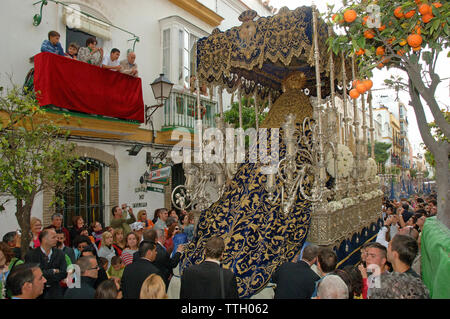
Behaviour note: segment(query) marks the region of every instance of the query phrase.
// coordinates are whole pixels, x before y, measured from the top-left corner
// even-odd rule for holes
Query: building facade
[[[261,16],[271,15],[276,11],[266,2],[255,0],[93,0],[70,0],[57,3],[50,1],[44,6],[42,2],[7,0],[2,2],[3,8],[0,21],[1,30],[12,30],[4,38],[3,47],[0,51],[0,86],[9,87],[11,83],[7,75],[11,75],[12,83],[22,85],[27,74],[34,65],[29,62],[30,58],[39,53],[41,45],[51,29],[61,34],[60,41],[65,50],[72,41],[83,47],[87,37],[94,36],[106,56],[112,48],[118,48],[121,52],[120,60],[126,59],[127,50],[134,50],[142,86],[142,100],[145,105],[152,106],[157,104],[149,85],[162,73],[174,84],[171,96],[162,107],[157,108],[148,124],[123,119],[119,116],[108,117],[69,111],[56,106],[48,109],[48,117],[58,118],[65,114],[70,114],[70,121],[66,127],[71,133],[70,141],[76,143],[76,153],[81,157],[89,160],[89,179],[83,183],[75,182],[74,192],[65,195],[67,206],[61,209],[65,215],[65,224],[71,227],[71,216],[82,215],[86,222],[99,221],[106,225],[110,224],[111,207],[125,203],[134,208],[135,216],[140,209],[146,209],[151,219],[156,208],[171,206],[170,197],[174,183],[183,183],[183,172],[180,164],[173,166],[171,176],[149,184],[141,183],[143,174],[149,174],[149,165],[155,170],[165,165],[164,155],[168,154],[177,140],[171,137],[173,129],[182,127],[192,131],[196,97],[191,79],[195,74],[195,40],[209,35],[216,27],[222,31],[241,24],[238,18],[243,11],[253,9]],[[44,225],[48,225],[54,209],[50,207],[53,195],[50,191],[38,195],[33,206],[32,215],[41,219]],[[201,105],[205,108],[203,123],[214,126],[214,115],[218,112],[216,94],[202,87]],[[0,235],[19,227],[14,215],[15,204],[9,203],[6,208],[6,213],[0,215]],[[33,25],[33,16],[42,12],[40,25]],[[84,84],[95,89],[95,83]]]

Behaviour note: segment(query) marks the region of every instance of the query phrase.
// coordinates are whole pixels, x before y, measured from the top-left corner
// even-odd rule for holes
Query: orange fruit
[[[380,31],[382,31],[386,29],[386,25],[383,25],[377,29]]]
[[[420,5],[419,5],[418,9],[420,13],[420,14],[424,15],[428,14],[432,14],[432,9],[430,5],[426,4],[422,4]]]
[[[383,56],[385,53],[385,49],[381,46],[379,47],[377,47],[376,51],[376,55]]]
[[[413,51],[420,51],[421,49],[421,47],[419,46],[417,47],[413,47]]]
[[[361,55],[364,55],[365,54],[365,50],[361,49],[360,49],[354,53],[359,56]]]
[[[355,88],[356,88],[357,85],[361,83],[361,81],[359,80],[353,80],[352,83],[352,87]]]
[[[356,19],[357,15],[356,11],[351,9],[350,10],[346,10],[344,13],[344,18],[345,22],[350,23],[354,21]]]
[[[367,90],[365,85],[362,82],[360,83],[356,86],[356,91],[357,89],[358,93],[362,94],[366,92],[366,90]]]
[[[384,67],[384,64],[380,62],[377,66],[378,69],[380,69]]]
[[[402,8],[401,7],[397,7],[394,11],[394,16],[400,19],[404,17],[404,15],[402,11]]]
[[[397,39],[394,37],[389,38],[387,41],[390,45],[391,44]]]
[[[373,30],[371,29],[364,31],[364,37],[368,39],[370,39],[374,38],[375,34]]]
[[[422,4],[422,0],[415,0],[415,2],[418,6],[421,2]]]
[[[371,89],[373,85],[373,84],[372,80],[368,79],[366,81],[365,79],[362,83],[366,88],[367,91]]]
[[[431,4],[436,8],[438,8],[442,7],[442,4],[440,2],[436,2],[434,3]]]
[[[363,18],[362,25],[366,25],[367,21],[369,17],[370,16],[366,16],[364,17]]]
[[[411,10],[404,14],[404,17],[409,19],[410,18],[416,13],[416,10]]]
[[[420,47],[421,44],[423,40],[421,36],[421,35],[416,34],[412,34],[408,36],[407,39],[408,44],[413,48]]]
[[[406,53],[405,50],[401,49],[397,51],[397,54],[400,56],[402,56]]]
[[[418,25],[416,25],[414,29],[414,32],[419,35],[421,35],[421,27]]]
[[[399,43],[400,46],[403,46],[407,44],[407,41],[405,39],[401,39],[401,41]]]
[[[335,24],[337,21],[337,16],[338,18],[337,14],[333,14],[332,19],[332,20]]]
[[[360,93],[355,89],[351,89],[353,90],[350,90],[349,94],[351,98],[356,99],[360,96]]]
[[[426,14],[422,16],[422,21],[425,23],[427,23],[431,21],[431,18],[432,20],[434,16],[431,14]]]

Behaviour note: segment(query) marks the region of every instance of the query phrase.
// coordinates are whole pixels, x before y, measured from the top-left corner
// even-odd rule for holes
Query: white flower
[[[372,158],[368,158],[366,162],[365,172],[364,177],[366,180],[371,180],[376,176],[377,172],[377,165],[374,159]]]
[[[353,155],[348,147],[342,144],[337,144],[336,150],[337,172],[337,176],[341,178],[348,177],[350,173],[353,168],[354,158],[353,160]],[[327,153],[325,160],[327,172],[334,178],[336,177],[335,166],[335,162],[332,150]]]

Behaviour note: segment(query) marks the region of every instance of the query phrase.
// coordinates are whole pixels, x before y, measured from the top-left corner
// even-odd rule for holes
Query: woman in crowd
[[[7,293],[5,287],[7,278],[12,269],[17,265],[23,264],[23,261],[15,257],[12,249],[4,242],[0,242],[0,299],[5,299],[6,297],[10,297]]]
[[[97,40],[91,37],[86,40],[86,47],[83,47],[79,49],[78,54],[78,60],[94,65],[98,66],[102,66],[101,65],[103,58],[103,49],[101,48],[97,48]]]
[[[107,270],[111,265],[111,260],[115,255],[116,257],[116,252],[112,246],[113,242],[113,235],[109,232],[103,232],[102,237],[101,248],[100,248],[98,253],[99,257],[103,257],[107,259],[108,261],[108,265]]]
[[[100,222],[96,221],[95,221],[91,223],[90,229],[91,235],[92,235],[94,239],[96,244],[98,245],[98,244],[102,239],[102,235],[104,231]]]
[[[138,251],[138,245],[140,241],[140,240],[139,236],[135,233],[134,232],[130,232],[126,237],[126,247],[123,251],[121,255],[121,257],[125,265],[126,266],[132,263],[134,253]]]
[[[41,220],[35,217],[32,217],[30,221],[30,227],[32,235],[32,241],[30,244],[30,245],[32,248],[36,248],[40,246],[39,235],[42,230],[42,224]]]
[[[154,224],[151,220],[148,220],[147,215],[147,214],[146,210],[140,210],[137,215],[137,221],[140,222],[144,224],[144,229],[149,229],[153,228]]]
[[[151,274],[143,283],[141,288],[140,295],[140,299],[167,299],[168,297],[166,293],[166,289],[165,284],[163,280],[160,276],[155,274]]]
[[[117,256],[121,256],[121,255],[123,251],[126,247],[126,242],[124,238],[124,233],[122,228],[115,228],[113,232],[113,247]]]
[[[172,251],[174,247],[173,238],[176,234],[180,232],[180,228],[178,224],[179,223],[173,223],[171,224],[168,230],[168,234],[166,239],[164,245],[168,253],[171,254]]]
[[[183,228],[183,231],[187,236],[188,241],[192,241],[194,234],[194,214],[191,212],[190,211],[187,215],[187,226],[186,224]]]
[[[122,292],[119,285],[118,281],[111,278],[112,279],[109,279],[104,281],[97,287],[94,299],[122,299]]]
[[[80,230],[84,227],[84,221],[82,217],[80,216],[74,216],[72,219],[72,227],[69,231],[70,234],[71,246],[73,246],[73,242],[76,237],[80,234]]]

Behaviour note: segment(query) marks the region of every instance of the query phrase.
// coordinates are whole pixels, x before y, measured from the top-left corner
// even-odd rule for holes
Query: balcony
[[[164,122],[161,131],[170,131],[177,128],[186,128],[193,132],[196,118],[197,116],[197,95],[189,92],[178,92],[172,91],[171,95],[166,101],[164,107]],[[209,127],[215,127],[215,116],[218,112],[217,107],[217,102],[207,97],[202,96],[200,100],[202,108],[201,112],[203,125]]]
[[[121,73],[108,70],[82,62],[50,53],[39,53],[34,58],[34,88],[37,93],[37,98],[41,106],[55,106],[64,110],[109,118],[119,119],[136,123],[144,123],[144,108],[141,79],[132,77]]]

